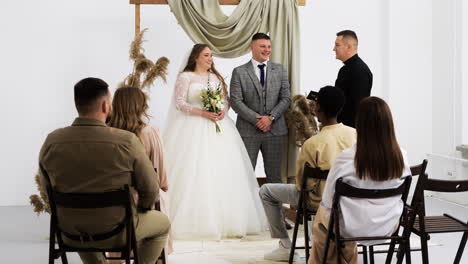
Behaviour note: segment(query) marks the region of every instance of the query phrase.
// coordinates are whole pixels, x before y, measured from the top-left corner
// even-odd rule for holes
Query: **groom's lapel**
[[[274,77],[275,67],[270,61],[267,65],[266,78],[266,90],[268,93],[268,90],[272,89],[272,82]]]
[[[247,68],[247,73],[248,71],[249,76],[254,84],[260,98],[261,98],[261,93],[262,95],[261,89],[261,85],[259,80],[255,72],[253,67],[253,63],[251,61],[246,64]]]

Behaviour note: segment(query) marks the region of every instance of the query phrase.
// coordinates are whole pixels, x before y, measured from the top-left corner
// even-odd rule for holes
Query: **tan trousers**
[[[317,214],[314,220],[312,231],[313,235],[313,239],[312,246],[309,259],[308,264],[318,264],[322,263],[324,254],[325,245],[327,237],[327,231],[324,230],[318,227],[321,223],[327,230],[329,221],[327,211],[321,207],[318,208]],[[341,253],[340,257],[343,264],[358,264],[358,255],[357,246],[356,242],[346,242],[345,247],[341,249]],[[330,264],[337,263],[337,254],[336,247],[334,241],[330,241],[329,249],[327,255],[327,261],[326,263]]]
[[[166,215],[158,211],[152,210],[144,213],[138,213],[138,222],[136,226],[136,237],[138,244],[138,252],[141,264],[154,264],[160,255],[164,247],[170,228],[170,222]],[[122,234],[110,239],[94,242],[88,242],[84,244],[81,244],[81,242],[69,240],[64,237],[64,242],[69,245],[78,247],[82,245],[87,247],[94,247],[98,248],[122,245],[124,242],[125,235]],[[79,255],[84,264],[107,264],[107,261],[101,252],[81,252]]]

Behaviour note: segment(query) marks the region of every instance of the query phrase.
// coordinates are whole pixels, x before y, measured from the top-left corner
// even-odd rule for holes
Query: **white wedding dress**
[[[215,124],[211,121],[195,114],[202,108],[200,94],[203,89],[207,89],[208,80],[213,88],[220,82],[213,73],[208,77],[189,72],[183,72],[178,76],[174,93],[174,100],[175,108],[169,112],[167,125],[163,135],[165,146],[169,187],[171,227],[176,239],[218,240],[222,238],[244,236],[250,233],[255,233],[266,230],[267,223],[263,208],[258,193],[259,187],[248,155],[243,142],[232,119],[227,116],[218,122],[221,128],[221,133],[216,133]]]

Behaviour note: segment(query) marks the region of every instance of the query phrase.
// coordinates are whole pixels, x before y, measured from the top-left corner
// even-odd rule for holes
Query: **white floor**
[[[30,207],[24,206],[20,207],[0,207],[0,256],[2,256],[2,263],[47,263],[48,253],[48,245],[49,219],[47,215],[36,216]],[[248,236],[242,239],[231,239],[219,241],[175,241],[175,251],[169,258],[169,264],[201,263],[206,264],[222,264],[227,263],[242,264],[259,263],[264,264],[273,262],[263,261],[263,254],[277,246],[277,241],[270,239],[268,232],[254,236]],[[452,263],[462,234],[437,234],[432,236],[429,248],[431,263]],[[448,213],[465,221],[468,220],[468,208],[433,198],[427,198],[427,215],[435,214]],[[68,254],[69,264],[77,264],[82,263],[76,254]],[[421,263],[419,252],[412,252],[412,263]],[[376,255],[376,263],[384,263],[385,255]],[[468,263],[468,255],[466,251],[460,263]],[[418,246],[417,239],[413,238],[412,246]],[[300,249],[299,253],[304,257],[304,251]],[[57,259],[55,263],[61,263]]]

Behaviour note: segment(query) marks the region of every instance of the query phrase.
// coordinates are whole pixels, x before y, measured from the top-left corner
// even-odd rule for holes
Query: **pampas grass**
[[[135,37],[131,44],[130,49],[130,57],[133,61],[134,60],[138,59],[138,56],[144,52],[144,48],[142,46],[144,40],[143,39],[144,33],[149,29],[145,28],[135,36]]]
[[[152,84],[156,78],[160,77],[165,81],[166,81],[167,69],[169,62],[169,61],[166,57],[162,57],[157,60],[157,61],[148,73],[147,72],[146,78],[143,83],[141,87],[142,88],[149,88]]]
[[[152,67],[153,69],[154,63],[150,60],[148,59],[142,54],[141,53],[135,61],[135,71],[139,73],[145,73],[151,69]]]
[[[40,173],[39,171],[35,176],[35,181],[40,195],[34,194],[29,197],[30,199],[30,204],[34,207],[33,209],[38,215],[43,212],[50,213],[50,210],[48,197],[46,191],[45,183],[42,183]]]
[[[134,61],[133,72],[126,77],[117,87],[120,88],[125,86],[129,86],[141,89],[145,88],[149,89],[153,83],[158,77],[166,81],[167,69],[169,61],[166,57],[162,57],[154,62],[146,58],[147,57],[143,54],[144,50],[142,46],[144,40],[144,33],[149,29],[145,28],[140,33],[136,35],[130,46],[130,50],[129,54],[131,59]]]

